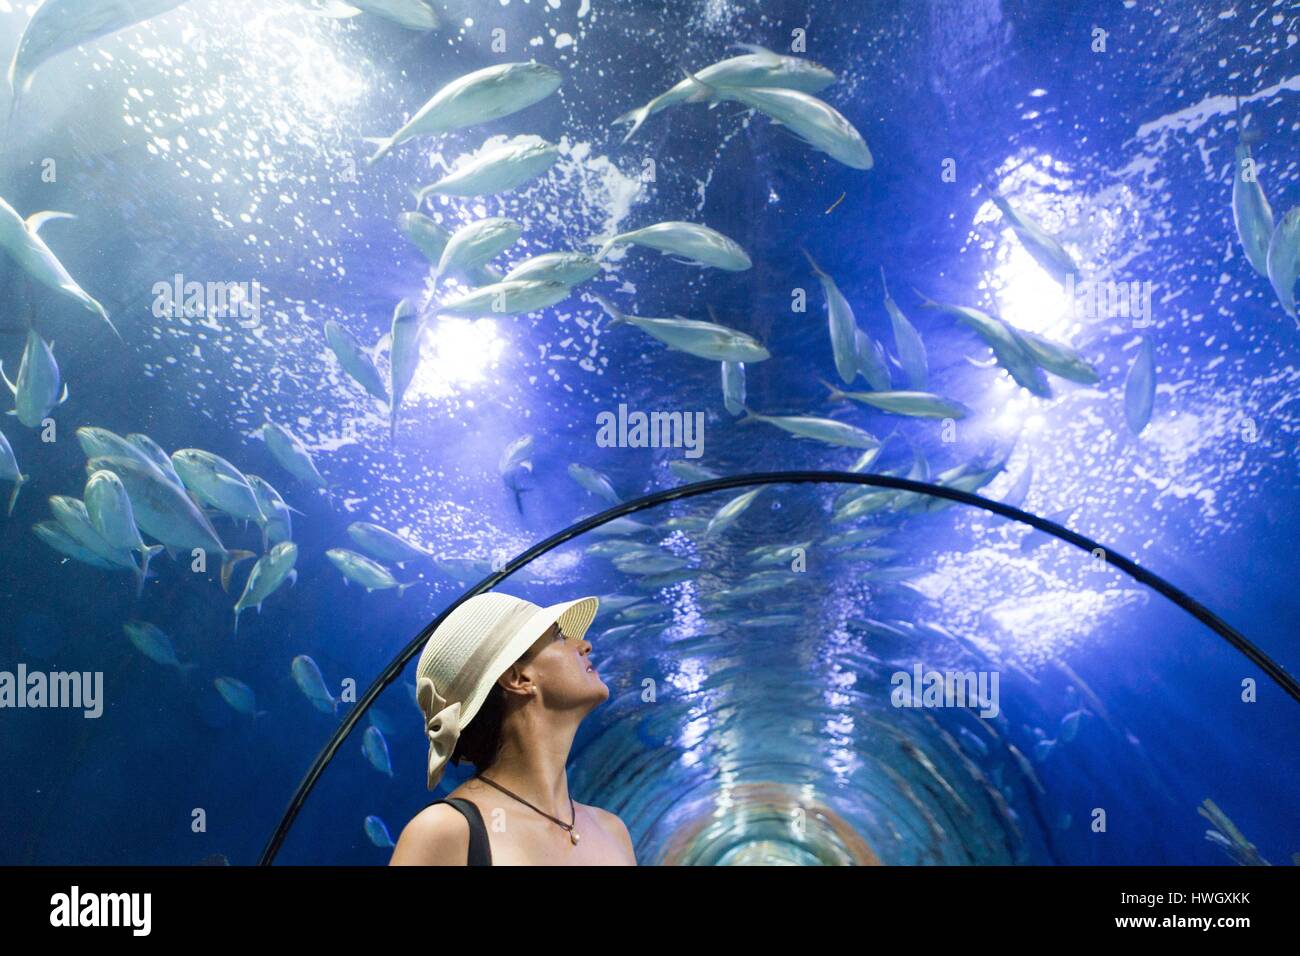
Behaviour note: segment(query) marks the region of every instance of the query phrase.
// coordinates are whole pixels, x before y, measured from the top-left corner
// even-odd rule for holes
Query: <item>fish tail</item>
[[[746,405],[742,405],[743,413],[743,417],[737,420],[737,424],[749,424],[760,421],[761,417]]]
[[[146,546],[141,553],[142,563],[141,569],[143,578],[147,579],[150,562],[156,555],[164,550],[163,545]]]
[[[829,391],[829,398],[834,401],[845,399],[847,397],[846,393],[831,383],[824,379],[818,379]]]
[[[101,317],[109,326],[119,341],[124,341],[120,332],[112,321],[103,305],[93,298],[88,299],[92,305],[91,310]]]
[[[927,308],[939,308],[943,307],[939,303],[913,287],[913,291],[922,299],[922,307]]]
[[[631,127],[622,139],[622,143],[627,143],[636,133],[648,118],[651,112],[651,103],[644,106],[639,107],[622,114],[613,121],[616,124],[630,123]]]
[[[229,592],[229,586],[234,568],[239,562],[256,557],[255,553],[245,550],[227,551],[224,556],[221,571],[221,583],[223,591]]]
[[[16,395],[17,393],[17,388],[15,384],[8,379],[3,370],[3,363],[0,359],[0,379],[2,379],[5,385]]]
[[[887,299],[891,297],[888,289],[885,271],[882,264],[879,268],[884,295]]]
[[[241,610],[237,606],[234,611],[234,626],[232,634],[232,638],[237,637],[238,632],[238,628]]]
[[[613,327],[626,321],[626,317],[624,313],[615,306],[610,300],[600,293],[592,293],[592,297],[599,303],[609,316],[611,320],[606,327]]]
[[[398,598],[402,597],[406,590],[414,586],[418,582],[410,582],[403,584],[399,583],[397,586]]]
[[[826,274],[820,267],[807,250],[801,245],[799,249],[809,263],[811,268],[818,277],[824,277]]]
[[[10,496],[8,504],[7,515],[12,515],[22,486],[29,480],[29,476],[25,475],[19,474],[15,480],[13,489]]]
[[[370,157],[364,160],[366,166],[370,166],[391,152],[395,145],[392,137],[363,137],[364,141],[378,148]]]
[[[590,242],[599,246],[598,250],[594,257],[595,261],[601,261],[609,252],[621,239],[621,235],[616,235],[606,239],[597,237],[593,237]]]

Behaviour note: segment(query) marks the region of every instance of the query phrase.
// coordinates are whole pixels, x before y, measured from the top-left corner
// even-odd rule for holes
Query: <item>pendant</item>
[[[573,845],[577,845],[580,839],[580,835],[574,830],[570,830],[569,834]]]

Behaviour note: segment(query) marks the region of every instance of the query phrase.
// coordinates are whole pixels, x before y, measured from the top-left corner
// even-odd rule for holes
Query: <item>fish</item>
[[[318,711],[337,716],[339,700],[333,697],[328,690],[318,665],[309,655],[296,655],[291,662],[291,675],[296,685]]]
[[[131,501],[135,520],[142,531],[167,547],[170,552],[200,550],[217,555],[222,558],[221,579],[223,590],[228,590],[231,572],[237,563],[255,556],[250,552],[226,547],[206,515],[185,490],[172,483],[153,464],[143,464],[135,459],[108,456],[90,458],[87,467],[89,473],[108,469],[121,479]]]
[[[621,500],[613,488],[609,476],[587,466],[576,463],[570,463],[567,469],[569,476],[582,487],[589,492],[596,495],[613,504],[619,504]]]
[[[100,556],[82,544],[61,525],[55,521],[43,521],[35,524],[33,530],[37,537],[52,548],[65,556],[94,567],[106,570],[122,570],[123,566]]]
[[[85,292],[73,279],[39,234],[40,229],[48,222],[55,219],[76,219],[72,214],[49,211],[36,212],[25,220],[2,198],[0,198],[0,246],[31,279],[77,302],[82,308],[95,314],[105,321],[117,336],[121,337],[102,304]]]
[[[147,545],[141,537],[129,496],[120,478],[110,470],[99,470],[90,475],[83,492],[84,504],[92,526],[102,539],[114,550],[140,553],[140,583],[147,578],[149,565],[153,557],[164,549],[163,545]]]
[[[990,199],[998,208],[1025,250],[1057,281],[1065,283],[1069,276],[1078,276],[1081,271],[1074,260],[1059,242],[1034,222],[1018,210],[995,189],[990,188]]]
[[[298,576],[294,567],[298,553],[297,545],[292,542],[282,542],[273,546],[270,551],[258,559],[250,573],[243,592],[234,607],[234,632],[237,636],[240,613],[250,607],[256,607],[260,614],[263,601],[276,591],[287,580],[294,582]]]
[[[512,267],[504,276],[506,281],[527,280],[559,283],[571,287],[587,281],[600,273],[601,267],[597,260],[584,254],[575,252],[552,252],[529,258]]]
[[[392,321],[389,358],[390,370],[390,438],[395,441],[400,407],[406,392],[413,380],[420,361],[420,345],[424,328],[423,319],[409,299],[402,299],[395,308]]]
[[[504,483],[513,493],[517,509],[522,514],[522,495],[525,489],[520,486],[520,481],[524,473],[532,474],[533,468],[532,456],[534,445],[534,438],[530,433],[513,440],[504,450],[498,464],[498,469]]]
[[[590,556],[602,558],[611,558],[629,555],[642,555],[660,553],[658,548],[645,545],[623,539],[610,539],[612,540],[600,541],[586,547],[584,553]]]
[[[20,94],[29,91],[36,70],[55,56],[181,6],[186,0],[44,0],[37,7],[19,39],[8,73],[8,80],[16,102]]]
[[[963,404],[928,392],[910,391],[846,392],[828,382],[821,380],[828,389],[832,401],[852,400],[878,408],[884,411],[903,416],[942,419],[961,419],[970,415],[970,409]]]
[[[514,220],[504,217],[490,217],[468,223],[455,231],[449,239],[436,266],[434,282],[454,269],[462,272],[472,268],[484,265],[517,242],[522,234],[522,226]]]
[[[823,442],[832,445],[868,449],[878,447],[881,443],[879,439],[864,430],[852,425],[834,420],[810,416],[772,416],[760,414],[746,407],[744,417],[740,419],[740,425],[755,422],[766,422],[797,436]]]
[[[771,357],[769,351],[758,340],[747,334],[715,323],[689,319],[679,316],[668,318],[648,318],[623,313],[601,294],[592,294],[611,318],[609,328],[625,323],[638,328],[672,348],[700,358],[716,361],[751,362],[763,361]]]
[[[918,292],[923,300],[923,307],[944,312],[971,328],[992,348],[998,362],[1012,377],[1017,383],[1038,397],[1051,398],[1051,391],[1043,371],[1018,334],[1003,320],[973,307],[957,306],[940,303]]]
[[[1270,240],[1267,257],[1267,274],[1280,303],[1288,315],[1300,322],[1296,307],[1295,286],[1300,270],[1300,205],[1288,210],[1279,221]]]
[[[837,372],[845,383],[852,383],[858,372],[858,353],[856,339],[857,326],[853,310],[833,279],[821,269],[806,249],[800,249],[822,286],[827,302],[828,323],[834,359]]]
[[[421,205],[431,196],[440,195],[463,197],[476,197],[510,192],[548,171],[559,159],[559,149],[541,137],[529,134],[506,139],[497,138],[489,139],[475,152],[460,162],[442,178],[433,183],[411,191]]]
[[[275,488],[263,478],[249,473],[246,478],[256,497],[259,508],[266,519],[266,537],[269,544],[277,544],[292,540],[292,522],[291,513],[294,509],[290,508]]]
[[[347,5],[357,8],[362,12],[382,18],[410,30],[424,32],[435,29],[439,24],[439,17],[432,5],[426,0],[346,0]]]
[[[773,614],[747,617],[741,619],[738,623],[742,626],[754,628],[783,627],[795,627],[801,625],[804,619],[801,615],[787,614]]]
[[[22,357],[16,382],[11,382],[3,372],[3,363],[0,361],[0,376],[14,395],[16,406],[10,414],[16,416],[23,425],[34,428],[40,427],[53,409],[68,399],[68,388],[65,383],[60,394],[60,372],[50,346],[32,329],[28,329],[26,342]]]
[[[390,777],[393,776],[389,751],[382,733],[374,725],[367,727],[363,735],[362,750],[368,761],[374,768]]]
[[[423,213],[410,211],[400,214],[397,220],[399,230],[419,249],[430,265],[437,266],[451,234]],[[502,275],[500,271],[488,265],[481,265],[467,270],[462,274],[473,285],[482,285],[501,281]]]
[[[178,486],[184,488],[183,483],[173,464],[169,455],[152,439],[147,435],[140,433],[131,433],[126,436],[126,442],[140,452],[145,459],[155,465],[162,473],[166,477]],[[102,454],[111,454],[107,451]]]
[[[1236,104],[1237,121],[1241,139],[1236,146],[1232,198],[1234,222],[1238,236],[1247,259],[1256,272],[1263,276],[1268,277],[1268,251],[1274,230],[1273,213],[1258,178],[1258,169],[1254,161],[1246,136],[1238,97]],[[1252,174],[1249,179],[1244,177],[1248,168]]]
[[[682,570],[688,566],[688,562],[680,557],[663,552],[647,554],[634,553],[613,558],[612,563],[616,569],[626,574],[647,575],[663,575]]]
[[[724,361],[720,362],[721,374],[721,383],[725,408],[731,414],[737,416],[742,414],[747,400],[746,375],[744,363],[737,361]]]
[[[156,473],[159,478],[169,480],[157,462],[140,446],[107,429],[93,426],[78,427],[75,433],[84,455],[89,459],[104,457],[115,457],[129,459]],[[168,456],[168,467],[170,468],[170,457]]]
[[[1058,740],[1067,743],[1073,741],[1076,737],[1085,712],[1079,709],[1065,715],[1062,719],[1058,733]]]
[[[892,379],[883,346],[869,336],[860,328],[855,327],[854,336],[857,370],[867,381],[869,386],[873,389],[885,391],[892,389]]]
[[[543,100],[558,90],[562,83],[562,75],[552,67],[532,61],[498,64],[460,76],[439,89],[405,124],[389,137],[369,140],[379,148],[365,162],[370,166],[400,145],[418,137],[440,134],[477,125],[515,113]]]
[[[667,91],[657,96],[643,106],[626,112],[613,121],[617,124],[631,124],[622,141],[627,144],[651,115],[680,103],[703,101],[709,99],[708,89],[731,86],[794,89],[809,93],[818,92],[835,81],[835,73],[811,60],[781,55],[757,45],[741,43],[738,47],[748,50],[747,54],[722,60],[689,75]]]
[[[690,483],[711,480],[719,477],[718,473],[706,467],[685,459],[678,459],[669,463],[668,467],[671,473],[680,480]]]
[[[572,288],[561,283],[531,280],[510,280],[479,287],[442,303],[436,309],[437,314],[468,318],[478,318],[524,314],[541,310],[568,298]]]
[[[213,682],[219,694],[228,705],[237,712],[256,718],[265,715],[265,711],[256,710],[256,699],[253,691],[248,685],[237,679],[225,676],[218,676]]]
[[[596,238],[591,241],[600,247],[595,258],[601,261],[616,245],[635,244],[658,250],[663,254],[674,256],[686,264],[713,267],[728,271],[744,271],[752,268],[752,261],[747,253],[738,243],[719,232],[701,224],[679,221],[665,221],[603,239]]]
[[[128,621],[123,624],[123,631],[133,646],[149,659],[163,666],[172,667],[185,674],[199,667],[196,663],[183,663],[178,659],[171,639],[162,631],[151,623],[142,621]]]
[[[104,539],[95,528],[83,501],[68,496],[54,495],[49,498],[51,509],[58,524],[77,544],[103,561],[114,570],[130,570],[138,577],[137,595],[143,585],[143,576],[130,550],[116,547]]]
[[[18,465],[15,454],[6,436],[0,431],[0,481],[13,482],[13,488],[8,501],[7,516],[12,514],[22,486],[30,480],[28,475],[22,474]]]
[[[328,490],[328,484],[318,470],[310,454],[299,438],[282,425],[272,422],[268,419],[260,428],[259,433],[272,456],[289,474],[308,485]]]
[[[1133,360],[1126,379],[1124,398],[1124,411],[1127,424],[1134,435],[1140,435],[1150,420],[1153,411],[1155,396],[1155,372],[1153,344],[1149,338],[1144,338]]]
[[[757,566],[787,566],[801,554],[805,554],[814,542],[810,540],[792,545],[764,545],[749,550],[748,555],[753,559],[751,563]]]
[[[469,584],[477,583],[495,572],[491,561],[484,559],[449,557],[439,557],[434,559],[434,564],[442,573],[455,580]]]
[[[824,153],[846,166],[864,171],[873,168],[874,160],[867,143],[853,124],[831,105],[812,95],[798,90],[775,88],[716,87],[713,99],[735,101],[764,114],[775,123],[784,127],[813,149]]]
[[[1001,498],[1002,503],[1019,508],[1026,498],[1031,485],[1033,474],[1033,462],[1031,458],[1020,471],[1013,485]]]
[[[1101,380],[1096,369],[1072,348],[1049,340],[1037,334],[1008,326],[1025,350],[1042,369],[1055,375],[1080,384],[1095,384]]]
[[[354,336],[335,321],[329,319],[324,326],[326,342],[346,374],[360,385],[368,393],[383,402],[388,403],[388,394],[381,376],[368,353]]]
[[[200,449],[186,448],[172,453],[172,461],[186,488],[200,503],[236,519],[254,522],[265,533],[267,519],[260,509],[256,495],[246,478],[238,468],[222,457]]]
[[[627,517],[621,517],[607,521],[596,527],[591,529],[589,533],[602,536],[611,535],[631,535],[648,533],[654,530],[653,526],[635,520]]]
[[[376,524],[365,522],[352,522],[347,529],[347,533],[362,551],[379,560],[395,563],[400,567],[409,561],[426,560],[433,558],[432,553],[396,534]]]
[[[900,365],[912,390],[925,390],[928,378],[928,359],[924,344],[919,334],[895,302],[889,292],[883,267],[880,269],[885,309],[890,319]]]
[[[710,537],[728,527],[737,520],[742,513],[750,507],[758,494],[765,490],[764,486],[741,494],[733,498],[720,507],[709,521],[704,533],[704,537]]]
[[[391,848],[396,846],[383,820],[374,815],[369,815],[364,819],[363,828],[368,838],[374,846],[382,849]]]
[[[354,581],[361,585],[370,593],[376,590],[397,589],[399,597],[417,582],[399,583],[388,570],[376,562],[358,553],[343,548],[333,548],[326,551],[326,556],[344,576],[348,580]]]
[[[894,529],[884,526],[861,528],[835,534],[824,539],[820,544],[832,548],[869,543],[889,534]]]

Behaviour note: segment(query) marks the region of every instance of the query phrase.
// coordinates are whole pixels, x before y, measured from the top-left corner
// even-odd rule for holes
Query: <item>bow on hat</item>
[[[461,730],[460,722],[461,702],[448,703],[437,691],[433,681],[425,676],[417,680],[417,701],[426,718],[425,727],[429,745],[427,789],[432,790],[436,786],[454,749]]]

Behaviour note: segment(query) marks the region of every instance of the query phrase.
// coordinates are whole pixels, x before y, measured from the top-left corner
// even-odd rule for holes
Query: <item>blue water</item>
[[[931,478],[965,463],[1005,465],[979,493],[1058,520],[1179,585],[1293,674],[1300,664],[1292,554],[1297,534],[1296,325],[1243,255],[1230,209],[1238,95],[1260,136],[1253,149],[1275,218],[1300,202],[1299,16],[1285,4],[911,3],[595,2],[442,3],[444,26],[424,35],[371,16],[323,19],[290,2],[192,1],[42,66],[7,129],[0,195],[24,216],[46,208],[75,214],[40,231],[77,282],[106,306],[123,339],[65,298],[27,287],[8,257],[0,277],[1,325],[51,339],[70,399],[54,411],[53,441],[7,417],[0,424],[30,482],[0,526],[0,669],[103,672],[104,716],[49,709],[0,711],[0,863],[253,863],[338,718],[315,710],[289,676],[293,657],[311,655],[335,694],[350,679],[358,696],[425,624],[484,574],[427,562],[394,571],[408,593],[350,588],[325,555],[357,520],[398,530],[443,559],[505,560],[605,505],[565,473],[573,461],[606,472],[622,500],[681,483],[667,468],[683,449],[599,447],[595,415],[619,408],[704,414],[704,465],[719,474],[852,466],[860,453],[739,421],[723,407],[718,364],[666,348],[633,327],[608,328],[593,291],[640,315],[709,317],[761,339],[773,358],[747,366],[748,404],[764,414],[835,417],[889,440],[869,470]],[[660,615],[637,627],[604,613],[588,636],[611,698],[586,719],[570,755],[573,796],[623,817],[642,863],[1237,863],[1197,808],[1210,799],[1270,864],[1297,854],[1300,706],[1243,655],[1171,602],[1083,552],[972,507],[925,511],[912,499],[855,524],[830,523],[840,487],[771,486],[720,536],[664,527],[669,517],[709,518],[741,489],[660,506],[634,516],[696,570],[689,580],[655,591],[584,550],[600,538],[588,533],[512,576],[501,589],[544,604],[587,594],[644,594]],[[429,263],[395,226],[420,186],[491,136],[524,133],[559,144],[561,159],[543,178],[504,196],[431,201],[423,210],[449,229],[488,215],[518,219],[524,238],[496,266],[667,219],[706,223],[742,244],[755,265],[743,273],[694,268],[639,247],[614,252],[596,279],[535,316],[432,320],[394,444],[385,409],[343,374],[322,336],[332,318],[388,362],[383,338],[399,299],[436,304]],[[84,425],[148,434],[168,451],[198,446],[272,482],[292,507],[298,578],[232,624],[246,563],[231,588],[164,555],[137,599],[133,577],[64,560],[31,534],[53,495],[82,495],[85,458],[74,431]],[[424,802],[425,745],[409,667],[341,746],[288,835],[280,862],[384,864],[362,821],[378,815],[394,837]],[[849,169],[735,103],[679,105],[654,115],[627,145],[613,119],[747,42],[787,53],[798,38],[838,79],[819,94],[861,130],[876,160],[871,170]],[[835,278],[863,330],[895,354],[879,273],[927,345],[930,389],[972,409],[955,428],[829,400],[820,379],[837,381],[823,295],[799,247]],[[408,143],[371,168],[364,137],[388,135],[447,81],[484,66],[534,57],[564,74],[558,94],[502,120]],[[1089,278],[1151,285],[1150,326],[1117,315],[1071,317],[1063,288],[1026,253],[980,185],[985,178],[1068,247]],[[919,294],[984,310],[1080,351],[1101,376],[1094,386],[1050,376],[1050,400],[1016,387],[975,333],[922,305]],[[890,676],[917,666],[999,675],[1000,714],[893,706]],[[178,275],[200,282],[258,282],[262,323],[154,314],[155,286]],[[806,569],[772,592],[724,606],[711,597],[755,571],[749,549],[809,542]],[[328,496],[287,474],[256,434],[267,416],[299,435],[332,488]],[[1125,424],[1125,377],[1144,338],[1156,358],[1155,411],[1139,436]],[[129,620],[149,621],[169,635],[189,675],[144,658],[121,631]],[[503,448],[524,433],[536,439],[521,510],[496,469]],[[890,556],[864,562],[821,542],[848,527],[881,527]],[[10,59],[30,5],[0,0],[0,58]],[[395,774],[380,774],[361,753],[361,731],[374,721],[386,736]],[[257,718],[232,710],[212,682],[233,676],[255,691]],[[216,520],[227,544],[260,551],[257,530]],[[0,358],[12,378],[25,339],[0,333]],[[439,796],[469,774],[466,763],[446,773]]]

